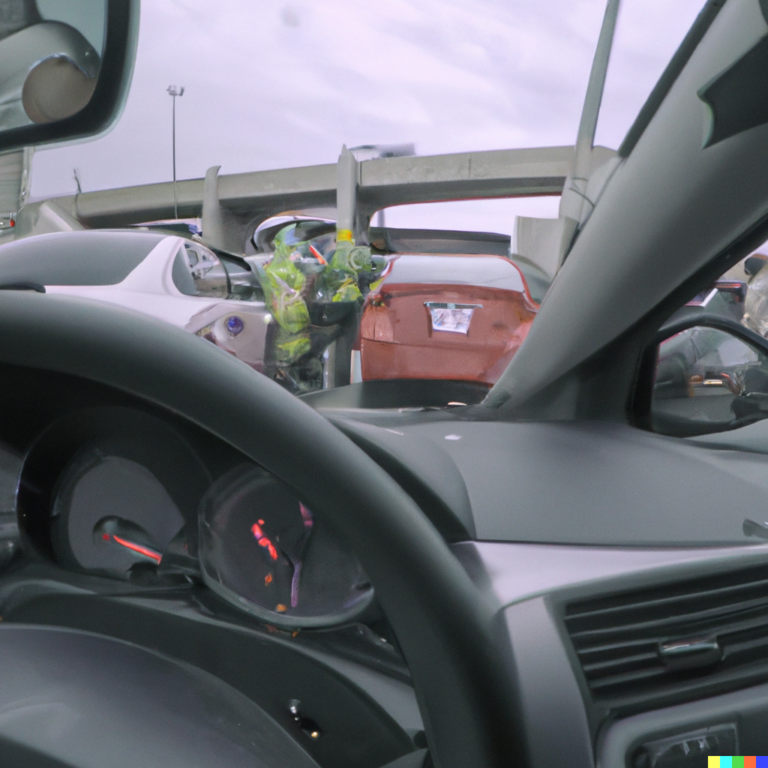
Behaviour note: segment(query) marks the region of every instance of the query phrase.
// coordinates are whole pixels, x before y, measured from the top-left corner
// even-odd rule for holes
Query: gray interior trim
[[[531,765],[553,767],[566,765],[570,768],[594,768],[590,731],[581,694],[555,624],[544,599],[535,599],[511,607],[504,612],[512,643],[517,681],[520,691]]]
[[[452,545],[452,549],[476,582],[490,587],[501,605],[508,606],[566,588],[586,588],[604,580],[611,590],[625,588],[624,579],[631,579],[635,585],[639,582],[661,582],[698,575],[704,567],[745,567],[765,562],[768,557],[768,544],[748,548],[738,547],[682,549],[678,548],[658,549],[606,547],[587,547],[506,543],[500,542],[465,542]]]
[[[626,755],[635,747],[644,742],[729,721],[738,721],[750,714],[760,714],[764,719],[768,705],[768,685],[761,685],[741,691],[629,717],[615,723],[606,731],[598,747],[597,768],[627,768]]]
[[[630,154],[686,64],[716,16],[724,5],[725,0],[709,0],[704,7],[671,60],[637,116],[620,146],[618,152],[619,157],[625,158]],[[759,0],[765,9],[766,0]]]

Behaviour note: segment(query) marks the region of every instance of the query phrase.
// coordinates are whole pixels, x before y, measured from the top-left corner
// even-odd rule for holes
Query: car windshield
[[[31,163],[28,204],[77,228],[112,224],[164,227],[186,239],[172,260],[125,283],[119,302],[199,333],[200,318],[218,317],[225,331],[202,334],[299,396],[375,381],[391,383],[380,408],[480,403],[523,344],[562,257],[553,244],[569,203],[561,198],[601,28],[618,4],[595,0],[577,2],[392,0],[372,6],[347,0],[308,5],[224,0],[213,10],[201,0],[143,3],[135,72],[125,112],[112,132],[94,141],[38,151]],[[594,143],[593,165],[608,164],[648,94],[699,11],[702,0],[679,0],[671,10],[659,0],[622,0]],[[57,250],[56,263],[69,261],[76,279],[38,273],[32,261],[19,273],[9,258],[7,282],[95,286],[120,284],[139,263],[128,241],[114,242],[103,263],[90,265],[86,251]],[[499,182],[467,185],[473,167],[490,180],[494,165],[507,163],[513,175],[527,148],[543,147],[532,181],[518,190]],[[376,196],[366,185],[383,160],[404,183]],[[411,190],[410,180],[457,173],[457,188]],[[167,294],[168,310],[159,307],[158,292]],[[290,177],[275,169],[305,167]],[[125,192],[108,200],[106,189]]]

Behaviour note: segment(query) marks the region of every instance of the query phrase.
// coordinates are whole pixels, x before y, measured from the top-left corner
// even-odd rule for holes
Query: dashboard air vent
[[[745,678],[768,677],[768,566],[753,568],[573,603],[566,607],[565,623],[594,699],[630,699],[683,689],[699,691],[703,684],[732,687]]]

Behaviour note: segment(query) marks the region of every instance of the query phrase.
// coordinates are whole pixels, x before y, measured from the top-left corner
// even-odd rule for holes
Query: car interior
[[[590,178],[566,177],[554,259],[559,263],[524,343],[492,388],[460,381],[365,381],[297,397],[214,344],[139,312],[11,281],[0,290],[0,762],[34,768],[152,765],[356,768],[550,768],[695,768],[715,756],[768,753],[768,520],[768,342],[760,330],[761,266],[741,282],[727,276],[768,239],[768,106],[764,84],[768,58],[768,1],[708,0],[619,149]],[[101,68],[92,98],[81,111],[46,124],[0,126],[0,150],[95,135],[117,119],[128,86],[138,26],[138,1],[107,0]],[[390,245],[430,239],[422,231],[374,232]],[[251,235],[273,210],[250,216]],[[184,250],[192,271],[205,251]],[[342,152],[339,178],[355,164]],[[581,168],[577,145],[571,171]]]

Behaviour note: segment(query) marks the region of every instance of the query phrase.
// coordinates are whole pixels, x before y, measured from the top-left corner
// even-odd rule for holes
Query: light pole
[[[170,85],[167,89],[168,94],[172,97],[172,146],[173,168],[174,209],[175,217],[178,220],[178,203],[176,179],[176,154],[175,131],[175,106],[176,96],[181,97],[184,93],[184,87],[177,88],[175,85]]]

